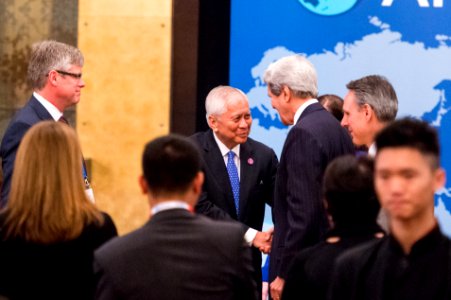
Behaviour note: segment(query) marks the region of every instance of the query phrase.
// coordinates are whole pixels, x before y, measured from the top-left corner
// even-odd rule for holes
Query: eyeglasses
[[[62,75],[66,75],[72,77],[76,79],[81,79],[82,77],[82,73],[74,73],[58,70],[54,70],[58,73]]]

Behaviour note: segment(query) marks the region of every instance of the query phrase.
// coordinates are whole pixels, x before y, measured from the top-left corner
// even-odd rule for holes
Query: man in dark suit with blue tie
[[[149,221],[141,228],[129,234],[111,241],[95,252],[94,267],[98,280],[96,298],[100,300],[128,299],[139,300],[153,299],[176,300],[182,299],[211,300],[217,299],[230,300],[257,300],[256,286],[253,281],[250,249],[243,243],[243,229],[240,225],[228,222],[216,221],[193,213],[193,207],[201,194],[204,175],[201,171],[201,158],[196,146],[189,139],[171,135],[159,138],[146,145],[142,158],[143,174],[140,179],[141,188],[148,197],[152,215]]]
[[[206,106],[207,118],[210,130],[196,134],[191,137],[199,146],[204,163],[205,182],[203,187],[203,191],[195,211],[217,220],[239,221],[246,230],[245,239],[249,246],[253,246],[253,263],[255,271],[255,278],[259,288],[261,284],[261,251],[268,253],[270,249],[272,231],[262,232],[265,207],[265,203],[272,205],[273,201],[275,177],[278,163],[277,157],[272,149],[248,137],[251,127],[252,119],[246,95],[238,89],[228,86],[219,86],[210,91],[206,99]]]
[[[80,101],[80,93],[85,84],[81,77],[84,58],[80,50],[72,46],[54,41],[44,41],[33,45],[30,61],[28,67],[27,77],[30,84],[33,89],[33,95],[25,106],[15,114],[6,131],[1,144],[0,151],[0,155],[2,159],[3,177],[3,181],[1,192],[0,207],[6,205],[10,187],[16,153],[18,147],[23,137],[29,128],[40,121],[47,120],[53,120],[58,121],[63,117],[63,113],[66,108],[76,104]],[[85,175],[85,181],[87,184],[87,178]]]
[[[275,198],[273,210],[274,222],[274,236],[272,248],[270,267],[270,292],[273,299],[280,299],[288,267],[292,259],[300,250],[318,243],[328,228],[328,221],[321,195],[322,178],[326,167],[330,161],[341,155],[353,153],[354,149],[350,136],[335,118],[317,102],[317,79],[316,72],[312,64],[304,57],[300,55],[293,55],[281,59],[271,64],[266,71],[264,77],[273,108],[277,110],[283,123],[287,125],[293,125],[288,134],[282,151],[280,163],[277,174]]]

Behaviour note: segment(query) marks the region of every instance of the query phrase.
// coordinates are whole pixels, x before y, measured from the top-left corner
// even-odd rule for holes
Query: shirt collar
[[[368,155],[373,158],[376,156],[377,148],[376,149],[376,144],[374,143],[372,143],[368,150]]]
[[[55,121],[58,121],[63,115],[64,114],[57,109],[53,104],[43,97],[36,92],[33,92],[33,96],[40,102],[49,113]]]
[[[429,251],[434,248],[442,242],[447,239],[441,232],[441,231],[437,223],[436,226],[428,233],[413,244],[410,252],[409,257],[413,257],[424,254],[424,253]],[[397,239],[392,235],[392,234],[388,235],[389,239],[389,244],[392,250],[399,255],[405,256],[401,246]]]
[[[294,116],[294,121],[293,125],[295,125],[298,121],[300,117],[306,108],[312,104],[316,103],[319,101],[316,99],[310,99],[303,103],[297,110]]]
[[[154,215],[160,212],[168,210],[177,209],[184,209],[190,211],[191,211],[191,208],[186,202],[178,200],[169,200],[171,201],[166,201],[156,204],[158,205],[153,206],[151,210],[151,214]]]
[[[222,143],[214,132],[213,131],[214,138],[220,150],[222,156],[226,156],[227,155],[229,151],[233,151],[235,154],[237,158],[239,158],[240,146],[240,144],[237,145],[231,149],[230,149]]]

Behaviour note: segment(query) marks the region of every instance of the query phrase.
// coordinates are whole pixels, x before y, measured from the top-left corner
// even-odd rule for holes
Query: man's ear
[[[54,86],[57,85],[57,81],[58,73],[55,71],[53,70],[49,72],[47,76],[48,80],[49,83],[50,81],[50,84]]]
[[[288,87],[289,86],[284,85],[282,88],[281,93],[283,97],[283,99],[285,102],[289,102],[292,96],[292,92],[291,91]]]
[[[204,182],[204,173],[201,171],[199,171],[193,181],[193,189],[196,194],[200,194],[202,191],[202,186]]]
[[[443,168],[439,168],[439,169],[435,171],[435,178],[434,189],[436,192],[444,187],[446,182],[446,173],[444,169]]]
[[[364,116],[367,121],[371,120],[371,118],[375,116],[374,111],[370,105],[368,104],[364,104],[361,109],[363,110]]]
[[[218,128],[217,130],[217,117],[212,115],[209,115],[208,118],[208,124],[211,129],[215,132],[217,132]]]
[[[143,175],[142,174],[139,178],[139,184],[141,188],[143,194],[148,194],[149,191],[147,182],[146,181]]]

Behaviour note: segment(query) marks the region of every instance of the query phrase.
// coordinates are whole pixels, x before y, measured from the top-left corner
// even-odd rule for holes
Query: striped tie
[[[237,215],[238,217],[239,215],[239,195],[240,185],[238,173],[234,160],[235,153],[232,151],[228,151],[228,156],[227,169],[233,193]]]

